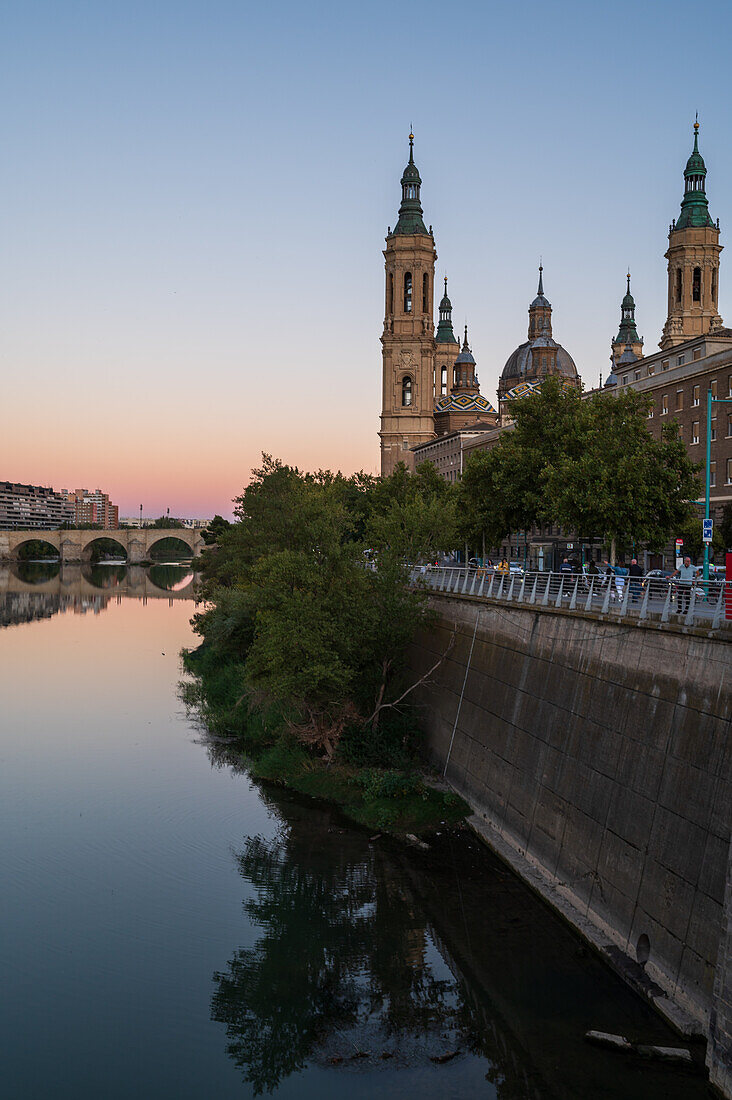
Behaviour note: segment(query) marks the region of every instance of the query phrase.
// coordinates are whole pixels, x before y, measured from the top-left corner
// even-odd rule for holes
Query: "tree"
[[[218,514],[215,514],[206,528],[201,529],[201,535],[204,542],[208,545],[216,543],[224,532],[231,527],[231,523]]]
[[[477,451],[469,459],[458,487],[458,512],[463,536],[476,543],[485,538],[486,545],[495,546],[512,531],[525,530],[533,525],[556,522],[556,510],[553,499],[546,492],[545,475],[563,455],[572,454],[578,449],[577,430],[581,401],[578,391],[563,388],[557,378],[549,378],[543,385],[540,393],[512,402],[511,411],[514,422],[501,436],[496,446],[489,451]]]
[[[183,526],[183,521],[179,518],[167,516],[159,516],[150,524],[148,526],[155,529],[162,529],[179,528]]]
[[[611,559],[614,563],[616,544],[629,544],[633,540],[658,548],[694,513],[692,503],[699,495],[699,467],[690,460],[675,423],[664,426],[661,440],[653,439],[647,429],[647,413],[651,398],[633,391],[613,396],[598,395],[582,402],[579,409],[574,445],[547,467],[542,478],[546,493],[551,500],[557,522],[566,529],[603,536],[611,548]]]
[[[376,731],[402,713],[415,685],[408,675],[407,646],[428,615],[424,594],[407,586],[405,557],[433,551],[444,517],[453,515],[450,496],[429,470],[416,477],[404,471],[382,483],[360,474],[349,480],[325,470],[307,475],[264,454],[262,464],[236,502],[236,522],[222,532],[217,545],[203,553],[204,595],[210,606],[194,618],[195,629],[223,655],[243,660],[242,696],[259,709],[275,708],[299,739],[332,757],[345,730],[352,725]],[[378,572],[367,567],[360,532],[376,538],[380,552]]]
[[[510,532],[549,523],[586,535],[605,537],[614,559],[615,545],[633,540],[659,547],[687,520],[699,491],[698,468],[689,458],[673,424],[664,428],[661,441],[653,440],[647,429],[648,396],[633,392],[582,399],[576,390],[564,390],[557,379],[549,378],[540,393],[512,403],[515,422],[491,452],[479,452],[470,459],[460,486],[460,516],[467,535],[476,536],[484,531],[493,546]]]
[[[678,535],[683,539],[683,552],[690,555],[692,559],[697,561],[703,556],[703,521],[695,516],[689,516],[677,531]],[[710,561],[716,555],[724,552],[726,546],[723,531],[719,526],[715,525],[713,529],[713,540],[710,546]]]

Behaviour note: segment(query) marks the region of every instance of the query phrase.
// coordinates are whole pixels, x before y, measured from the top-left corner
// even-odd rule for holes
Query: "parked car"
[[[671,571],[659,569],[653,569],[646,574],[643,580],[643,588],[649,587],[649,594],[650,598],[661,597],[665,598],[669,586],[675,587],[672,580],[673,574]]]

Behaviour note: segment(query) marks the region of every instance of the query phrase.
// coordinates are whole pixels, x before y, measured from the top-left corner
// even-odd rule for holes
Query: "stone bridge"
[[[118,543],[130,564],[138,564],[150,559],[151,550],[162,539],[174,538],[184,543],[190,550],[194,558],[206,547],[200,529],[174,528],[142,528],[138,529],[86,530],[22,530],[0,531],[0,561],[17,561],[19,548],[25,543],[35,540],[46,542],[59,551],[62,562],[67,562],[88,560],[91,556],[93,544],[99,539],[111,539]]]

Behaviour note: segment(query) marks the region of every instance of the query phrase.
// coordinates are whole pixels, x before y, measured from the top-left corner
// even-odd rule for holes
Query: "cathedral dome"
[[[506,381],[516,379],[530,378],[536,376],[538,371],[534,361],[533,349],[550,346],[556,348],[556,363],[559,374],[568,378],[577,378],[578,374],[576,366],[570,354],[560,345],[549,338],[541,337],[535,340],[525,342],[516,349],[508,359],[501,374],[501,379]]]

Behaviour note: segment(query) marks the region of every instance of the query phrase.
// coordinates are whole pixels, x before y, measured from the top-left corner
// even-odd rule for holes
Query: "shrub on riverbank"
[[[217,545],[204,553],[202,563],[204,608],[192,621],[204,644],[185,660],[196,681],[184,687],[184,695],[213,733],[236,738],[254,774],[339,803],[348,813],[369,825],[420,828],[431,814],[437,820],[461,816],[455,800],[412,779],[420,740],[419,714],[413,703],[415,690],[427,677],[415,680],[409,669],[406,652],[417,628],[430,622],[424,594],[407,586],[408,563],[431,557],[454,541],[454,508],[449,487],[427,466],[414,476],[401,467],[388,480],[359,475],[349,479],[326,472],[308,475],[264,456],[262,465],[236,503],[237,522],[222,530]],[[372,768],[369,782],[358,779],[361,768]],[[393,778],[375,781],[376,769]]]

